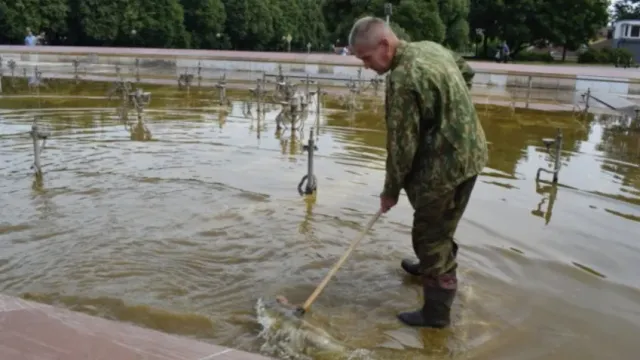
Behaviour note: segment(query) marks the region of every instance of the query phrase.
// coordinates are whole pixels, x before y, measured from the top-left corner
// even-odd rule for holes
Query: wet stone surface
[[[46,305],[23,300],[0,294],[0,358],[8,360],[42,360],[46,359],[85,360],[115,359],[122,360],[203,360],[207,359],[222,360],[259,360],[268,358],[172,335],[119,322],[112,321]]]

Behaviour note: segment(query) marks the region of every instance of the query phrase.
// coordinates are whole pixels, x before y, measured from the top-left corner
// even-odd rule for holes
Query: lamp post
[[[391,3],[385,3],[384,6],[384,10],[386,17],[386,21],[388,25],[390,21],[390,17],[392,14],[392,7],[393,7]]]
[[[130,33],[132,38],[134,48],[136,45],[136,38],[137,40],[136,34],[137,36],[137,31],[134,29],[132,29]]]
[[[290,33],[283,37],[283,38],[287,43],[287,51],[290,52],[291,50],[291,45],[292,37]]]
[[[477,37],[475,43],[475,53],[476,59],[478,56],[478,45],[482,37],[483,39],[484,35],[484,29],[480,28],[476,28],[475,31]]]

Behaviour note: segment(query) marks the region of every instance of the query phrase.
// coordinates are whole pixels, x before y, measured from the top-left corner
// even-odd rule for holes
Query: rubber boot
[[[415,276],[420,276],[420,271],[419,269],[420,263],[412,260],[410,259],[403,259],[401,263],[401,267],[409,274]]]
[[[451,307],[457,291],[457,280],[455,271],[450,273],[442,275],[436,278],[430,277],[424,277],[423,286],[424,303],[422,308],[412,312],[405,312],[397,315],[398,319],[408,326],[419,327],[442,328],[449,326],[450,322],[450,315]]]

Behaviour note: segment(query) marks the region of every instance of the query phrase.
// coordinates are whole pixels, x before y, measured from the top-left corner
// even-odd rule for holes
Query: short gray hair
[[[348,42],[349,46],[352,47],[364,43],[370,43],[374,42],[385,33],[391,30],[386,22],[386,21],[380,18],[370,16],[366,16],[357,20],[354,24],[349,35]]]

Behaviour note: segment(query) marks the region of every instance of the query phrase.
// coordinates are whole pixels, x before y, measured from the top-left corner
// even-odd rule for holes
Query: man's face
[[[391,50],[387,39],[383,38],[379,42],[372,44],[362,44],[351,48],[352,53],[359,59],[363,61],[363,64],[366,69],[371,69],[380,75],[381,75],[387,72],[390,66],[392,58]]]

